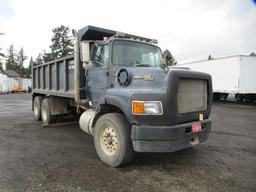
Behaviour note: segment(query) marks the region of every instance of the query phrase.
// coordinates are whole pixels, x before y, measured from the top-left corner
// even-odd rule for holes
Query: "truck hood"
[[[114,84],[106,91],[105,100],[106,103],[119,107],[128,118],[131,123],[138,124],[146,123],[152,125],[156,123],[163,125],[170,125],[197,120],[199,112],[197,111],[192,111],[184,114],[178,112],[178,102],[177,97],[179,84],[181,79],[201,79],[207,81],[207,109],[199,111],[205,116],[203,117],[208,118],[210,113],[211,108],[212,94],[212,86],[211,79],[210,75],[203,73],[192,71],[187,69],[173,68],[167,71],[157,68],[141,67],[139,68],[126,68],[131,77],[130,82],[125,86],[121,86],[118,80],[118,74],[116,74]],[[131,109],[131,104],[133,100],[144,101],[161,101],[163,105],[163,115],[159,116],[137,116],[132,114]],[[120,69],[118,69],[117,72],[118,73]]]

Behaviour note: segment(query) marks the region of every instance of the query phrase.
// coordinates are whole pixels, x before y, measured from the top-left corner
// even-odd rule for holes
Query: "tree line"
[[[50,50],[49,52],[45,51],[45,50],[41,53],[38,56],[35,62],[36,63],[38,64],[56,59],[69,55],[73,54],[73,38],[70,34],[70,28],[66,26],[62,25],[58,27],[57,27],[52,30],[53,34],[53,35],[51,39],[52,44],[49,46]],[[170,65],[175,65],[178,63],[177,62],[174,57],[168,49],[166,49],[163,53],[164,58],[166,59],[167,65],[172,66]]]
[[[71,35],[70,34],[70,28],[63,25],[62,25],[58,27],[57,27],[52,30],[53,34],[51,41],[52,42],[50,46],[49,47],[50,51],[43,50],[42,52],[38,54],[37,58],[35,60],[31,57],[29,62],[29,66],[28,67],[24,67],[24,62],[29,58],[25,55],[23,47],[18,51],[15,49],[13,45],[9,45],[11,46],[6,50],[6,53],[2,53],[1,48],[0,51],[0,70],[4,69],[3,68],[3,64],[2,60],[4,60],[5,66],[6,69],[15,71],[17,73],[22,77],[29,78],[31,78],[31,68],[32,64],[39,64],[47,62],[56,59],[69,55],[73,54],[73,39]]]
[[[15,49],[13,45],[9,45],[11,46],[6,50],[6,53],[4,53],[2,48],[0,48],[0,70],[3,70],[3,64],[5,64],[5,68],[9,70],[12,70],[19,74],[21,77],[30,78],[31,76],[31,64],[27,67],[24,66],[25,59],[26,61],[28,57],[25,55],[23,47],[18,51]],[[4,33],[0,33],[1,36],[6,34]]]
[[[15,49],[13,45],[9,45],[11,46],[7,49],[6,54],[4,54],[5,61],[5,65],[6,69],[15,71],[17,73],[22,77],[29,78],[31,77],[31,63],[28,67],[24,67],[24,63],[26,59],[27,61],[27,57],[24,52],[24,49],[22,48],[18,51]],[[3,68],[1,64],[1,69]]]
[[[49,52],[45,51],[45,50],[41,53],[38,56],[35,62],[36,63],[38,64],[56,59],[69,55],[73,54],[73,38],[70,34],[70,28],[66,26],[62,25],[58,27],[57,27],[52,30],[53,34],[53,35],[51,39],[52,44],[49,46],[50,50]],[[166,49],[163,53],[164,58],[166,59],[167,65],[172,66],[170,65],[175,65],[178,63],[177,62],[174,57],[168,49]]]
[[[28,57],[25,55],[23,47],[17,52],[15,48],[11,45],[5,54],[0,47],[0,69],[3,69],[3,64],[2,60],[5,60],[5,65],[7,69],[13,70],[19,74],[23,77],[31,77],[31,64],[39,64],[47,62],[66,56],[73,54],[73,38],[71,34],[70,28],[67,26],[61,25],[53,29],[52,30],[53,34],[51,40],[51,44],[49,47],[48,51],[44,50],[40,53],[38,55],[34,61],[31,56],[28,68],[24,66],[24,62]],[[166,64],[170,66],[178,64],[171,52],[167,49],[163,51],[163,56],[166,60]],[[212,55],[208,55],[208,60],[214,59]],[[256,52],[252,52],[249,56],[256,56]],[[0,35],[4,35],[4,33],[0,33]]]
[[[53,29],[52,28],[53,35],[51,39],[51,44],[49,47],[49,49],[50,51],[43,50],[41,54],[40,52],[37,58],[36,57],[35,63],[38,64],[44,63],[50,61],[73,54],[73,38],[71,34],[70,28],[66,26],[62,25]]]

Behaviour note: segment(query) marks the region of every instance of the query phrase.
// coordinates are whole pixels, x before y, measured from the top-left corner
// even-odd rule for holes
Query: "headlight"
[[[163,114],[163,110],[161,101],[133,101],[132,104],[132,113],[136,115],[161,115]]]

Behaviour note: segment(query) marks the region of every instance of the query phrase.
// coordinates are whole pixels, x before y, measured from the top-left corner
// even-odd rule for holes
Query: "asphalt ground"
[[[241,192],[256,191],[256,105],[237,104],[233,102],[219,102],[213,104],[211,119],[213,120],[212,131],[209,139],[206,143],[184,150],[172,153],[144,153],[136,154],[134,161],[122,168],[111,168],[104,164],[98,159],[94,146],[92,137],[81,131],[78,125],[45,128],[41,128],[40,122],[35,121],[31,109],[31,94],[10,94],[8,95],[0,95],[0,192],[27,191],[73,191],[77,192],[84,191],[119,191],[201,191],[237,191]]]

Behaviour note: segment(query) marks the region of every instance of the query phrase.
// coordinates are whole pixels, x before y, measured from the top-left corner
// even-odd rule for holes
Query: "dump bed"
[[[70,98],[74,98],[74,59],[73,55],[71,56],[63,57],[63,58],[55,60],[45,63],[37,65],[33,65],[32,68],[32,79],[33,93],[43,94],[49,96],[57,96]],[[81,77],[80,82],[84,87],[84,75],[80,75]],[[80,71],[84,72],[83,70]]]

